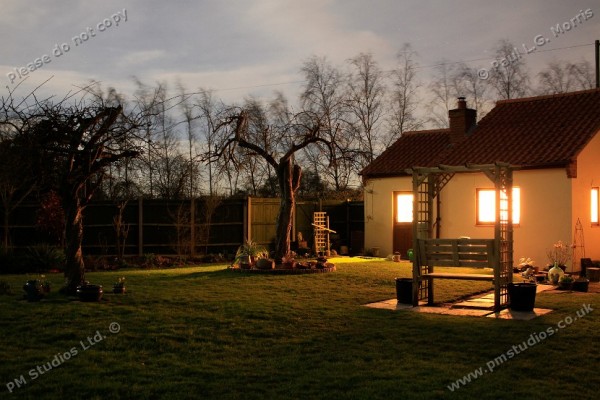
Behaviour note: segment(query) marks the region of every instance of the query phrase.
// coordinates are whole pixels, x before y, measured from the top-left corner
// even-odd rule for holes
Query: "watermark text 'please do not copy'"
[[[124,9],[104,19],[96,24],[93,28],[88,26],[83,32],[71,38],[71,44],[65,42],[55,44],[50,54],[45,54],[37,58],[21,67],[16,67],[10,72],[6,74],[11,84],[19,81],[33,72],[41,68],[52,61],[52,57],[57,58],[70,51],[72,46],[76,47],[81,45],[97,35],[97,34],[105,31],[113,26],[117,27],[122,22],[128,22],[127,11],[124,7]]]

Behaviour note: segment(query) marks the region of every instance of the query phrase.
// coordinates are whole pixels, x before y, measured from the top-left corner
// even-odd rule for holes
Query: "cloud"
[[[128,67],[136,65],[141,65],[149,63],[152,61],[159,61],[167,56],[167,52],[164,50],[156,49],[154,50],[149,50],[132,52],[122,57],[119,61],[124,67]]]

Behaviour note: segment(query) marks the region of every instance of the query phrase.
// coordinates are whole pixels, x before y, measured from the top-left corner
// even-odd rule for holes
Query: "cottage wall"
[[[380,255],[385,256],[391,254],[393,250],[393,217],[394,207],[393,203],[394,199],[393,193],[396,191],[403,191],[412,192],[412,177],[371,179],[366,184],[364,195],[365,225],[365,249],[376,247],[380,247]]]
[[[513,185],[521,188],[521,220],[519,225],[514,227],[514,259],[515,265],[521,257],[528,257],[536,260],[536,265],[543,267],[547,264],[546,250],[559,240],[571,243],[573,230],[572,217],[571,186],[573,180],[568,178],[564,168],[553,169],[514,171]],[[461,173],[455,175],[441,192],[440,201],[441,218],[440,238],[451,238],[466,236],[473,238],[494,238],[493,226],[477,226],[477,213],[476,197],[477,189],[494,189],[494,183],[481,173]],[[397,178],[373,179],[368,181],[365,192],[365,248],[379,247],[382,255],[391,254],[393,244],[393,191],[412,191],[412,177]],[[600,175],[596,180],[600,185]],[[600,227],[595,230],[600,234]],[[589,200],[589,186],[587,196]]]
[[[578,218],[580,219],[583,229],[585,244],[585,256],[594,260],[600,260],[600,226],[591,224],[591,197],[590,195],[592,187],[600,187],[600,134],[596,135],[581,152],[577,159],[577,176],[573,181],[572,191],[573,207],[571,227],[574,227]]]

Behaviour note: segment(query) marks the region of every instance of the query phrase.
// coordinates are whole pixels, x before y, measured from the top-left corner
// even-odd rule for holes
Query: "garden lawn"
[[[362,305],[395,297],[394,278],[411,276],[410,264],[365,260],[359,263],[337,263],[336,273],[284,276],[245,274],[228,271],[224,265],[164,270],[134,270],[86,274],[86,279],[110,289],[119,276],[126,276],[127,295],[107,294],[101,303],[81,303],[55,293],[62,281],[61,275],[49,275],[54,291],[40,303],[21,301],[26,276],[0,276],[12,285],[13,295],[0,295],[0,374],[2,399],[259,399],[271,398],[326,399],[346,398],[357,399],[528,399],[595,398],[600,386],[598,340],[600,329],[600,294],[539,293],[536,306],[556,311],[530,321],[500,320],[371,309]],[[491,373],[485,365],[517,345],[570,317],[574,318],[584,303],[598,309],[576,320],[548,338],[498,362]],[[445,280],[436,285],[436,300],[445,301],[486,288],[490,283]],[[451,391],[447,386],[480,368],[482,375]]]

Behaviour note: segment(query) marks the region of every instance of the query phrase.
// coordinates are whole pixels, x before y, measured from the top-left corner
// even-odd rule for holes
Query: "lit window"
[[[492,224],[495,222],[496,210],[496,205],[495,190],[491,189],[477,189],[477,224]],[[512,198],[513,202],[513,224],[520,224],[520,188],[512,188],[513,194]],[[501,218],[503,220],[507,219],[507,209],[506,194],[501,192],[501,202],[500,206]]]
[[[591,191],[591,223],[597,225],[600,223],[599,218],[599,188],[592,188]]]
[[[413,219],[413,194],[405,193],[396,193],[395,195],[396,199],[395,203],[396,209],[395,216],[396,214],[395,221],[398,223],[412,223]]]

